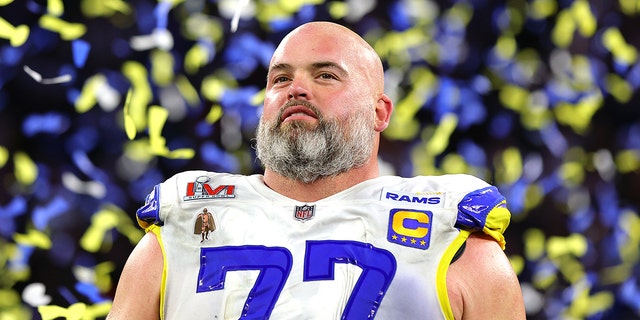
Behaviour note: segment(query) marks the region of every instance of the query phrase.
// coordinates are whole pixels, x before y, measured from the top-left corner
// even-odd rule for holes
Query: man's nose
[[[289,87],[288,94],[288,99],[299,99],[301,98],[306,99],[310,99],[311,93],[309,86],[309,80],[308,80],[301,76],[298,76],[293,79]]]

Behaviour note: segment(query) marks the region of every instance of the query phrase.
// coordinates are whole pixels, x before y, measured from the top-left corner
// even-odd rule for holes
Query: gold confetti
[[[63,40],[74,40],[79,38],[83,36],[86,32],[86,26],[80,23],[71,23],[63,20],[51,15],[43,15],[40,19],[40,26],[45,29],[55,32],[59,33]]]
[[[151,106],[149,109],[149,141],[150,149],[153,154],[173,159],[187,159],[191,158],[195,155],[195,151],[192,149],[186,148],[169,151],[166,145],[166,140],[162,135],[162,130],[168,117],[168,111],[164,108],[160,106]]]
[[[129,107],[131,102],[132,90],[130,89],[127,93],[127,95],[125,101],[123,113],[124,119],[124,126],[127,137],[131,140],[135,139],[136,135],[137,132],[135,123],[133,119],[129,113]]]
[[[60,17],[64,12],[64,4],[62,0],[47,0],[47,12],[52,15],[58,17]]]
[[[519,150],[515,147],[509,147],[496,157],[495,165],[496,167],[496,180],[501,184],[511,184],[517,181],[522,175],[523,171],[523,163],[522,156]]]
[[[38,176],[39,171],[37,166],[29,156],[28,154],[22,151],[19,151],[14,154],[14,159],[15,175],[18,181],[23,185],[28,186],[34,183]]]
[[[6,147],[0,146],[0,168],[4,167],[4,166],[7,162],[9,158],[9,152]]]
[[[14,47],[18,47],[24,44],[28,37],[30,32],[30,28],[26,25],[13,26],[7,21],[0,16],[0,37],[4,38],[9,40],[11,45]]]
[[[51,249],[51,240],[47,235],[42,232],[35,229],[29,229],[26,234],[14,234],[14,240],[18,243],[25,245],[36,247],[42,249]]]
[[[441,154],[445,150],[449,143],[450,136],[454,131],[458,123],[458,118],[456,114],[449,113],[442,117],[442,118],[436,129],[426,145],[426,149],[428,154],[437,155]]]
[[[219,105],[214,105],[209,112],[206,117],[206,121],[211,124],[215,123],[221,118],[223,114],[223,110],[221,106]]]

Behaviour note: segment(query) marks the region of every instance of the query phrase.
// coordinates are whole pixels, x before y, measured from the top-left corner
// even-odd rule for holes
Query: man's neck
[[[268,187],[286,197],[303,202],[314,202],[336,194],[364,181],[378,177],[378,172],[377,163],[372,166],[367,166],[360,168],[352,169],[347,172],[334,176],[321,178],[311,183],[307,183],[287,178],[269,170],[265,170],[264,177],[264,182]]]

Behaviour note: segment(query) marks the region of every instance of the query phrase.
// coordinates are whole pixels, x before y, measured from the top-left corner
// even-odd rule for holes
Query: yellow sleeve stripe
[[[167,271],[168,273],[167,257],[163,243],[161,233],[161,227],[155,224],[151,224],[146,226],[144,231],[154,233],[161,248],[162,253],[163,257],[163,268],[161,284],[160,293],[160,298],[159,311],[161,320],[165,319],[164,312],[164,307],[166,287]]]
[[[451,243],[444,253],[438,267],[436,277],[436,287],[441,309],[443,311],[445,319],[450,320],[454,320],[453,312],[448,295],[448,291],[446,279],[448,269],[454,256],[469,236],[472,231],[464,230],[460,230],[460,232],[456,239]]]
[[[510,222],[511,214],[509,210],[505,207],[506,201],[503,201],[492,209],[489,213],[486,220],[483,230],[484,233],[490,236],[496,240],[500,245],[503,250],[504,250],[506,246],[506,242],[505,238],[503,234],[507,228]]]

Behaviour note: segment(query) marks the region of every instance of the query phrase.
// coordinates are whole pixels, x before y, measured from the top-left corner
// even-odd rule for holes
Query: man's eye
[[[273,79],[275,80],[272,82],[277,83],[284,82],[289,80],[289,78],[284,76],[280,76]]]
[[[320,73],[320,78],[325,79],[336,79],[336,78],[333,74],[329,73],[322,73],[321,75]]]

